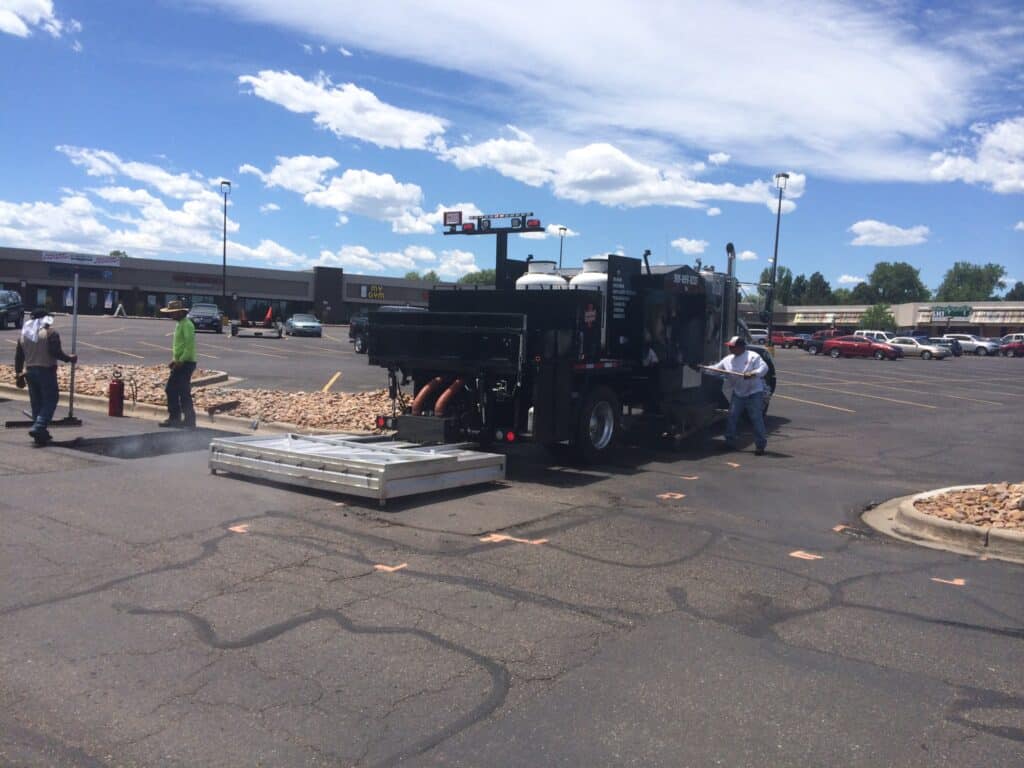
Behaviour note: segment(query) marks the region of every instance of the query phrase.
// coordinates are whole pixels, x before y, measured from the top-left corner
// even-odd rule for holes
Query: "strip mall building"
[[[221,302],[222,290],[227,297],[229,314],[243,309],[249,316],[262,317],[271,306],[276,316],[287,317],[297,312],[313,312],[327,322],[346,322],[354,313],[384,305],[426,306],[430,284],[398,278],[348,274],[339,268],[318,267],[305,271],[228,266],[225,281],[220,264],[123,257],[97,256],[0,247],[0,289],[19,291],[27,308],[45,307],[58,311],[68,306],[75,272],[79,275],[79,312],[90,314],[109,314],[121,303],[129,314],[152,315],[172,297],[192,302]],[[947,332],[963,332],[991,337],[1024,330],[1024,302],[920,302],[891,306],[899,328],[937,335]],[[853,329],[868,306],[776,306],[773,319],[775,328],[800,332],[826,328]],[[763,326],[752,306],[743,305],[740,312],[751,327]]]

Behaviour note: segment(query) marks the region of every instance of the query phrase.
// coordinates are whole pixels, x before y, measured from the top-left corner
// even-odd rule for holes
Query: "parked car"
[[[826,339],[822,346],[822,352],[834,358],[845,357],[873,357],[880,360],[884,359],[895,360],[900,356],[898,350],[893,346],[884,342],[878,342],[864,336],[847,335]]]
[[[889,344],[900,349],[907,356],[918,356],[925,360],[932,359],[943,359],[952,355],[952,352],[946,347],[926,343],[909,336],[895,337]]]
[[[795,346],[801,349],[805,349],[807,344],[812,338],[811,334],[807,333],[798,333],[794,334],[795,338]]]
[[[1003,336],[999,339],[1000,345],[1005,345],[1014,342],[1024,342],[1024,333],[1012,333]]]
[[[223,333],[223,316],[218,306],[214,304],[202,303],[198,303],[193,305],[188,314],[188,318],[192,320],[196,330],[206,330],[218,333]]]
[[[367,351],[368,331],[368,312],[361,312],[351,317],[349,327],[349,338],[354,347],[355,353],[363,353]],[[375,311],[382,312],[425,312],[427,308],[408,305],[396,305],[394,306],[382,306]]]
[[[804,347],[810,354],[815,355],[822,352],[822,348],[825,341],[831,338],[849,335],[836,329],[826,329],[817,331],[812,334],[810,339],[806,341]]]
[[[1024,340],[1019,340],[1015,341],[1011,341],[1005,344],[1001,345],[999,354],[1006,357],[1024,357]]]
[[[895,335],[888,332],[879,330],[858,330],[853,334],[856,336],[862,336],[877,341],[885,343],[891,340]]]
[[[959,341],[965,353],[972,353],[981,356],[998,353],[1000,345],[999,343],[971,334],[944,334],[943,338],[955,339]]]
[[[23,321],[25,312],[20,294],[15,291],[0,291],[0,330],[5,330],[9,325],[15,328],[21,328]]]
[[[756,344],[768,344],[768,333],[767,329],[761,328],[749,328],[748,333],[752,342]]]
[[[954,357],[958,357],[962,356],[963,352],[962,346],[958,340],[939,337],[937,338],[929,338],[924,342],[928,344],[942,346],[948,348]]]
[[[296,314],[287,320],[284,327],[285,334],[295,336],[306,335],[318,337],[322,337],[322,326],[319,320],[314,316],[310,314]]]
[[[801,341],[797,336],[789,332],[779,331],[781,332],[773,332],[772,337],[772,345],[779,346],[785,348],[789,348],[794,346],[798,346],[798,342]]]

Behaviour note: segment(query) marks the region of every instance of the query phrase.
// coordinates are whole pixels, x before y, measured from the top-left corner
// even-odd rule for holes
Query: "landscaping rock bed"
[[[953,490],[940,494],[917,499],[914,503],[914,508],[921,513],[963,524],[995,528],[1024,530],[1024,483],[1012,483],[1005,482],[977,487]]]
[[[215,387],[193,388],[193,394],[197,411],[202,412],[212,408],[223,414],[268,422],[281,422],[318,429],[344,431],[375,431],[375,415],[391,412],[391,402],[385,390],[355,393],[333,392],[291,392],[271,390]],[[125,382],[125,401],[127,414],[133,401],[161,406],[167,404],[164,389],[168,372],[167,366],[121,366]],[[83,366],[76,367],[76,394],[106,397],[113,366]],[[13,366],[0,364],[0,383],[15,385]],[[61,392],[67,392],[70,367],[62,364],[58,370]],[[213,371],[197,369],[193,380],[212,375]],[[238,404],[223,409],[234,401]]]

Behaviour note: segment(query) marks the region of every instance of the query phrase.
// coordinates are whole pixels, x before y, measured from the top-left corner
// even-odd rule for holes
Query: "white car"
[[[767,344],[768,340],[768,333],[767,329],[757,328],[749,328],[748,331],[751,341],[758,344]]]
[[[1000,340],[1000,344],[1003,345],[1008,344],[1012,342],[1024,342],[1024,333],[1014,333],[1003,336]]]
[[[887,342],[903,351],[904,356],[918,356],[925,360],[934,359],[944,359],[952,354],[950,349],[941,346],[923,343],[917,339],[910,337],[896,337]]]
[[[856,336],[868,338],[874,341],[885,343],[889,343],[895,335],[879,330],[858,330],[853,334]]]
[[[943,335],[943,338],[950,339],[955,339],[960,342],[962,348],[965,353],[973,353],[979,356],[994,354],[999,352],[1000,343],[993,341],[971,334],[948,333]]]

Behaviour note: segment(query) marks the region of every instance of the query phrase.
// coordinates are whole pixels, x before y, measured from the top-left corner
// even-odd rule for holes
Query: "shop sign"
[[[120,267],[120,257],[91,254],[81,254],[65,252],[48,252],[44,251],[41,258],[45,262],[80,265],[87,265],[107,267]]]
[[[384,300],[384,286],[379,284],[375,284],[373,285],[364,285],[360,287],[360,294],[362,298],[373,300]]]
[[[954,318],[969,318],[973,310],[972,306],[961,305],[949,306],[933,306],[931,310],[931,318],[933,322],[938,321],[943,321]]]

